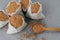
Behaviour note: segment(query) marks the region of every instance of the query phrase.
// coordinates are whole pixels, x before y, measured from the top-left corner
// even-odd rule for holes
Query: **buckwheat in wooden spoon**
[[[32,29],[34,33],[40,33],[46,30],[49,31],[60,31],[60,28],[46,28],[45,26],[38,22],[32,22],[30,25],[30,26]]]

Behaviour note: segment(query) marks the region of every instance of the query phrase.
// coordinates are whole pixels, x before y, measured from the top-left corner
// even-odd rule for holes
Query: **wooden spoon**
[[[37,24],[35,21],[35,24],[32,24],[32,29],[34,33],[40,33],[46,30],[49,31],[60,31],[60,28],[47,28],[41,24],[37,22]]]

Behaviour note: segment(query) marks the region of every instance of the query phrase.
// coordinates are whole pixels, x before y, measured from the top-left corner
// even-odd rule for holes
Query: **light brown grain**
[[[18,4],[14,1],[10,3],[6,10],[7,10],[7,13],[11,13],[10,14],[14,12],[16,12],[17,8],[18,10],[19,5],[20,4]]]
[[[37,34],[33,34],[28,33],[21,35],[26,38],[36,38],[37,36]]]
[[[20,27],[21,25],[22,27],[23,21],[22,16],[18,15],[13,15],[10,19],[10,21],[11,25],[12,25],[16,28]]]
[[[33,3],[35,4],[31,4],[31,12],[33,13],[37,13],[39,10],[40,5],[37,3]]]
[[[25,9],[26,9],[29,4],[29,0],[21,0],[22,8]]]
[[[44,31],[42,27],[44,26],[40,23],[38,22],[32,22],[31,25],[32,23],[31,27],[33,32],[36,33],[40,33],[40,32]]]
[[[9,19],[7,15],[3,13],[5,12],[1,11],[0,12],[0,21],[7,21]]]

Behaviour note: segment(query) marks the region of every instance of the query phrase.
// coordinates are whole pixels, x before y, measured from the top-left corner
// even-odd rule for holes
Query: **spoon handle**
[[[52,31],[60,31],[60,28],[45,28],[45,30]]]

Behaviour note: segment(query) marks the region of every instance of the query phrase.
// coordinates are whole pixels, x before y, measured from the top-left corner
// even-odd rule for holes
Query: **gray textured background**
[[[36,1],[40,1],[38,2],[42,3],[43,7],[43,12],[46,16],[45,22],[47,27],[60,27],[60,0],[34,0]],[[19,33],[14,35],[10,35],[6,34],[6,27],[1,29],[0,30],[0,40],[20,40],[19,37],[21,34],[22,33]],[[45,40],[60,40],[60,32],[46,32],[48,31],[45,32],[41,34],[39,34],[38,38],[42,39],[40,38],[44,37],[47,39]],[[0,9],[1,9],[5,10],[6,6],[8,3],[9,2],[12,0],[0,0]],[[33,2],[35,1],[33,0],[32,0]],[[28,40],[27,38],[26,40]],[[24,38],[24,40],[25,40],[25,39]]]

